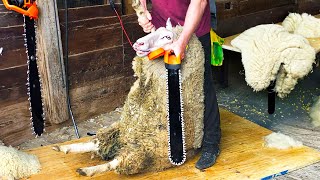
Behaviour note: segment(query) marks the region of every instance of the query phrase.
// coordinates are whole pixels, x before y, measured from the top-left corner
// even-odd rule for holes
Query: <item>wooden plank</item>
[[[46,117],[52,124],[57,124],[65,121],[68,119],[69,115],[67,108],[67,100],[66,83],[64,71],[65,71],[63,60],[61,37],[60,36],[59,21],[58,21],[56,1],[48,0],[44,0],[37,3],[38,7],[42,10],[41,16],[46,18],[39,18],[37,22],[38,26],[37,35],[37,48],[38,48],[37,52],[39,72],[42,80],[42,90],[43,100]]]
[[[218,11],[217,12],[217,17],[219,21],[223,21],[222,20],[231,18],[235,17],[240,14],[239,9],[239,4],[238,0],[220,0],[216,2],[216,7]]]
[[[245,1],[240,0],[239,3],[239,14],[236,15],[244,15],[257,12],[275,8],[278,7],[291,5],[295,5],[295,0],[243,0]]]
[[[221,145],[221,153],[217,160],[217,163],[212,167],[205,170],[205,172],[195,169],[194,165],[199,156],[188,160],[184,165],[175,167],[161,172],[145,173],[131,176],[119,175],[113,172],[108,172],[90,177],[90,179],[111,179],[115,180],[132,179],[176,179],[176,178],[191,179],[260,179],[286,170],[291,171],[314,163],[320,161],[320,153],[313,149],[306,147],[284,150],[279,150],[267,148],[263,146],[263,137],[271,133],[271,131],[264,128],[225,110],[220,109],[221,119],[222,136]],[[66,154],[54,151],[51,149],[53,145],[43,147],[29,150],[27,152],[38,156],[42,165],[42,169],[39,174],[33,175],[28,179],[88,179],[88,177],[79,176],[76,172],[76,168],[91,166],[106,163],[98,158],[90,159],[90,153],[80,154]],[[66,142],[62,144],[68,144],[76,142],[86,142],[90,138],[81,138],[83,139]]]
[[[3,107],[19,102],[19,99],[24,98],[22,99],[27,99],[27,89],[26,85],[21,85],[13,87],[12,87],[5,89],[1,89],[0,92],[0,108]]]
[[[118,107],[122,105],[126,97],[129,90],[133,83],[134,79],[132,76],[128,76],[127,74],[122,75],[119,73],[112,78],[111,77],[94,81],[92,81],[84,86],[71,89],[70,94],[72,102],[72,107],[74,114],[75,118],[80,120],[80,121],[88,119],[94,117],[103,113],[111,111]]]
[[[304,13],[304,12],[315,15],[315,14],[319,14],[320,10],[320,4],[319,0],[298,0],[298,12],[300,13]]]
[[[20,14],[16,12],[10,11],[6,9],[3,10],[3,12],[1,12],[1,4],[0,7],[0,27],[14,26],[18,25],[22,25],[23,23],[23,16]]]
[[[22,25],[18,25],[20,26],[0,27],[0,45],[3,49],[0,62],[0,70],[12,67],[19,66],[26,64],[27,60],[26,49],[24,46],[24,38],[22,34],[23,34],[24,30]]]
[[[12,26],[0,27],[0,39],[5,39],[9,37],[22,37],[22,36],[24,32],[23,26],[22,25],[18,25],[16,26]]]
[[[95,18],[102,17],[106,17],[115,16],[115,13],[110,6],[111,5],[95,5],[97,6],[92,6],[82,7],[72,8],[68,9],[68,20],[69,22],[82,20]],[[62,10],[59,10],[59,21],[63,23],[64,21],[65,23],[65,14],[64,9],[60,9]],[[116,4],[116,9],[120,16],[122,11],[121,6],[120,4]]]
[[[31,122],[30,120],[29,103],[27,100],[27,96],[25,98],[11,105],[3,107],[0,108],[1,113],[0,114],[0,120],[1,118],[0,127],[0,139],[4,142],[8,144],[15,145],[22,143],[27,139],[32,137],[32,133],[30,124]]]
[[[26,84],[27,80],[27,65],[24,65],[16,67],[0,70],[0,90],[1,90]]]
[[[101,80],[115,76],[122,72],[125,67],[123,63],[123,50],[122,46],[118,47],[99,50],[81,54],[70,56],[69,61],[69,74],[70,84],[72,88],[75,88],[89,83],[92,81]],[[130,63],[128,66],[132,67]]]
[[[217,32],[221,37],[225,37],[240,33],[249,28],[261,24],[277,23],[283,21],[283,20],[288,14],[288,12],[294,12],[294,11],[296,7],[295,5],[287,5],[289,6],[284,6],[275,8],[246,15],[239,16],[226,19],[220,19],[219,14],[218,17],[218,26]]]
[[[114,17],[111,18],[105,17],[103,18],[97,18],[89,19],[81,21],[77,21],[69,24],[69,35],[68,39],[69,43],[69,55],[71,55],[102,49],[118,46],[122,46],[122,32],[121,27],[118,20]],[[62,34],[64,34],[65,30],[61,25]],[[62,36],[62,42],[65,43],[65,38],[66,37]]]
[[[25,47],[15,48],[17,49],[12,49],[13,46],[17,46],[13,43],[15,42],[9,42],[5,44],[4,44],[1,58],[0,63],[0,70],[5,69],[12,67],[16,67],[24,65],[26,65],[27,61],[27,56]]]

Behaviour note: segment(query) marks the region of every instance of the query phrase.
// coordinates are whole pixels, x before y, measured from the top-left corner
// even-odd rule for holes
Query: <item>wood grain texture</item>
[[[23,65],[27,63],[27,57],[26,50],[24,46],[24,38],[23,36],[24,30],[22,25],[16,25],[18,26],[0,27],[0,45],[3,49],[2,51],[2,55],[0,55],[0,70],[3,69],[19,66]]]
[[[1,90],[18,86],[25,85],[27,81],[27,69],[28,69],[27,65],[21,65],[23,66],[11,67],[13,68],[4,69],[0,70],[0,79],[1,77],[0,86],[0,90]]]
[[[218,13],[217,16],[218,20],[217,31],[218,35],[222,37],[225,37],[240,33],[247,29],[255,26],[261,24],[277,23],[283,21],[283,20],[288,14],[288,12],[295,12],[296,6],[297,5],[285,5],[287,6],[283,6],[261,11],[256,12],[244,15],[235,16],[233,15],[227,17],[229,18],[222,18]]]
[[[66,121],[69,117],[67,106],[67,95],[65,83],[65,76],[64,72],[65,70],[63,60],[62,48],[61,41],[58,17],[56,16],[57,12],[56,1],[49,0],[45,0],[40,2],[37,2],[37,4],[41,13],[41,16],[46,18],[39,18],[37,22],[38,27],[37,32],[37,52],[39,72],[42,82],[42,93],[45,112],[46,118],[52,124],[57,124]]]
[[[305,13],[303,12],[307,13],[315,15],[313,14],[319,14],[320,12],[320,1],[318,0],[298,0],[298,12],[301,13]]]
[[[0,112],[1,110],[0,117],[1,121],[0,122],[0,138],[3,142],[14,145],[17,145],[23,142],[27,139],[33,137],[32,132],[30,124],[30,120],[29,103],[27,100],[27,97],[24,98],[19,100],[16,100],[16,103],[2,107],[0,107]]]
[[[118,73],[111,78],[98,79],[98,80],[89,82],[85,85],[72,89],[70,93],[72,102],[71,105],[74,112],[74,116],[81,121],[90,118],[94,117],[103,113],[111,111],[118,107],[122,106],[126,98],[130,88],[133,83],[134,78],[125,73],[124,74]]]
[[[89,84],[94,81],[107,79],[111,79],[115,77],[121,73],[125,68],[123,61],[123,47],[121,46],[119,47],[99,50],[76,55],[69,58],[70,62],[69,71],[69,76],[71,88],[76,88],[83,85]],[[131,68],[131,63],[127,65]]]
[[[115,14],[111,7],[109,6],[111,5],[94,5],[96,6],[92,6],[73,8],[69,8],[68,11],[69,14],[68,19],[69,22],[77,21],[95,18],[102,17],[106,17],[115,16]],[[60,9],[62,10],[59,10],[59,19],[61,23],[64,23],[65,21],[65,14],[64,9]],[[120,16],[122,11],[121,6],[120,4],[116,4],[116,9]]]
[[[122,31],[119,23],[115,17],[111,18],[105,17],[107,18],[99,18],[90,19],[79,22],[71,22],[69,25],[69,34],[68,38],[69,44],[69,55],[72,55],[91,51],[96,50],[118,46],[122,46]],[[62,34],[64,34],[65,30],[66,29],[62,29]],[[63,35],[63,41],[64,43],[65,38]]]
[[[113,172],[108,172],[90,177],[85,177],[81,176],[76,173],[77,168],[101,164],[107,162],[96,158],[90,160],[90,153],[82,154],[64,154],[60,152],[56,152],[51,149],[52,145],[34,149],[27,151],[38,156],[43,170],[38,174],[31,176],[30,179],[111,179],[115,180],[132,179],[175,179],[179,178],[188,179],[258,179],[281,172],[286,170],[290,171],[320,161],[320,153],[313,149],[306,147],[284,150],[269,149],[263,146],[263,137],[271,133],[271,131],[257,125],[236,115],[225,110],[220,109],[222,125],[221,126],[222,130],[221,153],[217,160],[217,163],[212,167],[202,172],[196,169],[194,165],[198,158],[189,159],[184,165],[166,170],[161,172],[147,173],[130,176],[119,175]],[[83,139],[62,143],[67,144],[75,142],[86,142],[90,138],[81,138]]]

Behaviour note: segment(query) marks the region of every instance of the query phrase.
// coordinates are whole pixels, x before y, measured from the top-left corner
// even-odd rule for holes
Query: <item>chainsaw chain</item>
[[[166,88],[167,100],[167,112],[168,134],[168,156],[171,163],[171,164],[176,165],[178,166],[183,164],[186,160],[186,152],[185,135],[184,114],[184,107],[183,109],[184,104],[183,101],[182,88],[181,81],[182,83],[181,75],[181,71],[180,69],[176,70],[173,70],[174,71],[179,71],[174,74],[179,76],[178,82],[179,80],[179,84],[177,84],[179,89],[179,102],[173,102],[175,108],[180,108],[180,112],[179,114],[175,114],[175,115],[169,113],[174,113],[170,111],[170,99],[172,99],[172,97],[170,98],[169,87],[171,84],[169,86],[169,71],[172,71],[172,70],[170,70],[166,69],[166,76],[167,84]],[[172,142],[171,139],[176,140],[174,136],[177,136],[177,132],[179,138],[181,134],[182,146],[183,147],[178,147],[180,146],[179,142]],[[179,106],[175,106],[176,104],[174,103],[180,103],[180,107]],[[179,117],[179,120],[177,121],[176,117]],[[179,148],[182,148],[182,152],[180,151],[181,149]],[[181,127],[178,124],[179,122],[181,126]],[[180,133],[180,128],[182,129]],[[178,155],[180,157],[177,157],[177,153]],[[178,97],[173,97],[173,98],[177,98]],[[172,151],[173,149],[174,153]],[[174,128],[179,128],[177,129]],[[170,130],[175,130],[173,131]],[[174,143],[179,143],[177,144]]]
[[[31,117],[30,117],[33,133],[37,137],[42,135],[45,130],[45,121],[44,106],[42,100],[42,84],[40,75],[38,69],[36,51],[37,51],[36,46],[36,29],[35,20],[27,16],[24,16],[24,37],[27,56],[27,63],[28,67],[27,76],[27,82],[26,84],[27,88],[27,92],[29,104],[29,108]]]

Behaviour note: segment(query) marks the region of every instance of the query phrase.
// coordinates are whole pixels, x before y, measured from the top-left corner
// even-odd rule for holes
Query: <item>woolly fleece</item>
[[[288,136],[281,133],[275,133],[275,132],[265,137],[264,138],[265,142],[265,146],[271,148],[282,149],[295,148],[302,147],[303,146],[302,142],[296,140]]]
[[[2,176],[3,177],[7,179],[18,179],[26,177],[28,177],[31,175],[39,172],[41,167],[38,159],[35,155],[31,155],[24,152],[19,151],[16,149],[12,147],[8,147],[0,145],[0,180]]]
[[[320,19],[317,18],[309,14],[305,13],[301,14],[295,13],[290,13],[285,19],[282,23],[282,25],[285,29],[291,33],[302,35],[303,37],[310,38],[315,38],[320,37]]]
[[[145,58],[136,57],[133,62],[133,69],[137,79],[131,88],[123,108],[120,121],[105,129],[101,129],[97,135],[99,142],[99,154],[105,159],[111,159],[115,158],[119,160],[119,164],[115,171],[121,174],[132,174],[149,171],[159,171],[173,166],[170,162],[168,158],[167,115],[166,80],[166,71],[163,61],[163,57],[152,61]],[[204,94],[203,93],[204,67],[204,53],[200,42],[194,35],[189,42],[185,57],[182,63],[181,73],[182,77],[182,87],[184,108],[185,135],[187,154],[187,159],[194,156],[193,151],[201,146],[203,135]],[[173,30],[175,34],[179,34],[183,31],[181,26],[176,26]]]
[[[286,29],[279,25],[273,24],[269,24],[265,25],[260,25],[249,29],[240,34],[240,35],[231,42],[231,45],[241,50],[242,57],[242,61],[245,71],[245,78],[247,83],[256,91],[260,91],[268,87],[271,81],[276,80],[275,92],[277,92],[278,96],[282,98],[288,95],[294,88],[297,83],[297,81],[307,75],[312,69],[312,65],[315,61],[315,50],[310,45],[307,39],[306,39],[300,35],[290,34]]]

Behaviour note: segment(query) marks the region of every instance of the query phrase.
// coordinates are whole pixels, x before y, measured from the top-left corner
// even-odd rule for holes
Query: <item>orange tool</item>
[[[168,65],[177,65],[181,64],[181,60],[180,55],[177,56],[170,50],[165,51],[163,48],[160,48],[148,54],[148,56],[149,60],[153,60],[158,58],[162,56],[164,56],[164,62]]]
[[[5,6],[8,10],[12,10],[29,17],[32,19],[38,19],[38,9],[35,1],[33,0],[24,0],[23,8],[16,5],[9,4],[8,0],[2,0]]]

